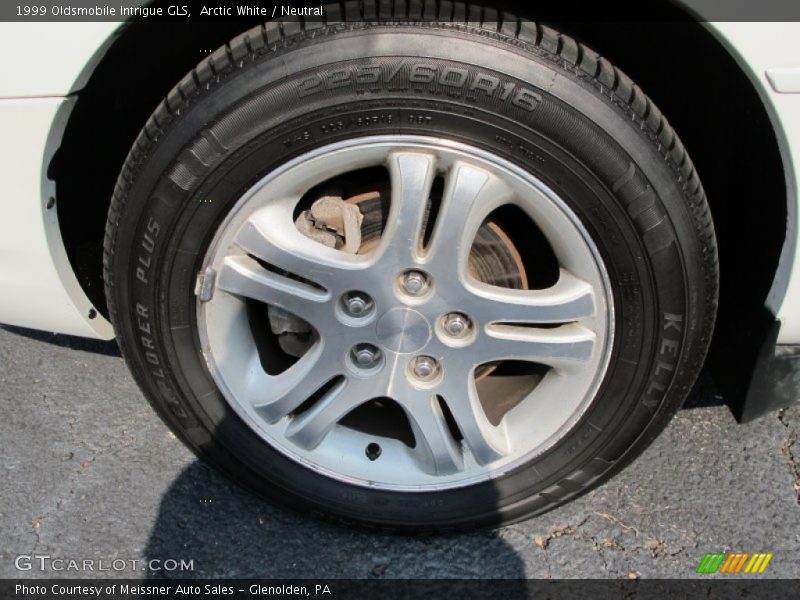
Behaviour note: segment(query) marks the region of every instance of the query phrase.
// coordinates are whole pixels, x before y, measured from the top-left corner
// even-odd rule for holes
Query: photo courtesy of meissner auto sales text
[[[0,4],[0,459],[0,598],[41,600],[189,598],[460,598],[795,598],[800,572],[800,3],[783,0],[608,0],[596,3],[495,0],[204,1],[200,0],[18,0]]]

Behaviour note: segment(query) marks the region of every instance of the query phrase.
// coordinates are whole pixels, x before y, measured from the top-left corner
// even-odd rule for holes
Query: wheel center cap
[[[406,354],[416,352],[425,346],[431,338],[431,328],[425,317],[415,310],[404,308],[395,308],[386,312],[377,322],[377,338],[381,345],[390,351],[402,354]]]

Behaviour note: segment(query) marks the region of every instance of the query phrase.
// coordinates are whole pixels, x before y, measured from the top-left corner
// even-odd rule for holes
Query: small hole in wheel
[[[373,442],[367,445],[365,453],[367,457],[370,461],[376,460],[381,454],[382,450],[379,444]]]

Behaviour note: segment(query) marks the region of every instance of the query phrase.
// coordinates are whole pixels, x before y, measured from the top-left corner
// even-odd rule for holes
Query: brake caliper
[[[342,250],[350,254],[356,254],[361,246],[361,226],[364,217],[356,204],[351,204],[336,196],[324,196],[314,202],[308,210],[302,211],[295,221],[295,226],[305,236],[327,247]],[[280,348],[289,355],[299,357],[307,351],[311,343],[311,326],[304,320],[280,308],[269,304],[268,315],[272,332],[277,335]]]
[[[341,197],[331,196],[324,196],[313,203],[309,210],[303,211],[296,220],[295,224],[299,231],[308,237],[326,246],[342,250],[351,254],[356,254],[361,245],[361,225],[363,221],[363,216],[357,205],[346,202]]]

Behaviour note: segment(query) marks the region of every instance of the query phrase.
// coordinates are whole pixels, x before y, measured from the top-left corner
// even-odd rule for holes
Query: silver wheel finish
[[[413,136],[374,136],[339,142],[298,157],[267,175],[241,198],[221,226],[208,250],[203,267],[217,273],[213,297],[196,305],[203,353],[213,378],[235,412],[272,447],[308,467],[345,482],[387,490],[430,491],[464,486],[497,477],[531,460],[562,439],[589,406],[607,369],[613,334],[613,305],[607,272],[595,246],[575,214],[553,191],[522,168],[483,150],[445,140]],[[308,189],[344,172],[385,164],[391,177],[391,206],[378,247],[366,254],[350,254],[329,248],[302,235],[293,224],[294,208]],[[550,244],[561,268],[558,282],[548,289],[520,290],[487,285],[470,276],[466,263],[476,232],[487,215],[504,204],[515,204],[537,224]],[[245,310],[245,297],[285,309],[307,321],[315,330],[315,343],[295,364],[276,376],[264,371]],[[530,361],[550,367],[543,379],[495,425],[488,419],[479,399],[474,375],[477,367],[496,360]],[[339,424],[346,414],[370,399],[389,397],[402,406],[415,436],[414,448],[397,439],[368,434]],[[418,243],[431,187],[437,172],[445,178],[444,194],[430,239],[424,248]],[[370,301],[369,309],[354,315],[347,307],[354,290]],[[446,404],[463,439],[457,442],[449,430],[440,400]],[[432,359],[436,371],[432,377],[418,377],[420,371],[419,358]],[[324,387],[324,393],[307,411],[292,415],[313,393]],[[354,351],[377,348],[377,356],[360,365]],[[378,458],[364,456],[370,443],[379,445]],[[279,270],[265,269],[253,256]]]

